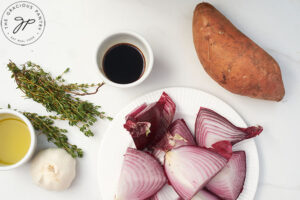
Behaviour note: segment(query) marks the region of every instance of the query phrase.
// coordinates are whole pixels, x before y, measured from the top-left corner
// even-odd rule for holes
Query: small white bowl
[[[121,88],[126,88],[136,86],[138,85],[146,79],[149,75],[152,69],[154,60],[153,52],[149,44],[143,37],[136,33],[127,31],[125,32],[120,32],[112,34],[106,37],[101,43],[98,49],[96,59],[97,65],[99,69],[102,80],[109,85]],[[131,83],[125,84],[116,83],[108,79],[103,69],[103,59],[105,55],[106,52],[113,46],[121,43],[127,43],[131,44],[135,46],[141,51],[144,56],[145,62],[144,67],[144,71],[140,78],[137,80]]]
[[[16,168],[22,165],[28,161],[29,161],[32,156],[34,153],[36,146],[37,141],[34,129],[30,121],[22,114],[16,111],[8,109],[1,109],[0,112],[0,120],[6,118],[5,114],[6,115],[12,115],[17,118],[23,121],[27,126],[30,132],[31,142],[30,141],[30,146],[27,152],[23,158],[19,161],[16,163],[12,165],[0,165],[0,170],[8,170]]]

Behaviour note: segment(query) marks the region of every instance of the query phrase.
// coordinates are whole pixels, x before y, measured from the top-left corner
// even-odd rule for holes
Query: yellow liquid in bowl
[[[0,120],[0,165],[11,165],[16,163],[22,159],[26,154],[30,146],[31,139],[30,132],[26,124],[22,121],[18,119],[14,118],[6,118]]]

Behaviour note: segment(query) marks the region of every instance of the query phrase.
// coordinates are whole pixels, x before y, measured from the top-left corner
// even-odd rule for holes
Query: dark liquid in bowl
[[[138,80],[142,75],[144,71],[144,57],[142,53],[138,48],[131,44],[125,43],[121,43],[111,47],[104,56],[103,61],[103,68],[104,72],[108,79],[116,83],[122,84],[126,84],[134,82]]]

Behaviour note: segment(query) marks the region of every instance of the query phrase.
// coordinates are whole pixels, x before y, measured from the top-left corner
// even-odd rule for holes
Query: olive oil
[[[22,121],[18,119],[11,116],[7,117],[0,120],[0,165],[11,165],[16,163],[22,159],[26,154],[30,146],[31,140],[30,132],[26,124]]]

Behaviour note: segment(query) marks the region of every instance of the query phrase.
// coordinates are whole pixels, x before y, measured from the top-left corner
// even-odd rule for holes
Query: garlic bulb
[[[64,190],[68,188],[71,184],[76,174],[76,160],[69,155],[65,150],[56,148],[48,148],[50,149],[43,150],[36,155],[32,162],[31,171],[32,177],[34,182],[39,186],[45,189],[52,190]]]

